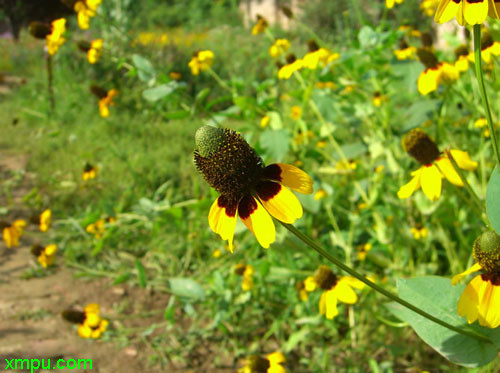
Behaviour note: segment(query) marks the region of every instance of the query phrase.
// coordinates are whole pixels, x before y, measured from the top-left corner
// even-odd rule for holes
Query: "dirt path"
[[[61,311],[68,308],[81,308],[90,303],[96,302],[100,304],[103,316],[110,320],[110,335],[116,332],[116,326],[134,327],[151,324],[162,318],[162,311],[156,316],[143,318],[139,315],[145,310],[163,310],[168,300],[164,295],[153,295],[142,289],[136,289],[126,286],[111,286],[108,278],[89,281],[75,278],[73,272],[62,264],[59,257],[55,268],[48,276],[25,279],[27,271],[35,265],[30,249],[37,236],[36,227],[30,226],[22,237],[20,247],[7,249],[3,241],[0,242],[0,371],[8,367],[7,359],[51,359],[52,370],[58,359],[92,359],[92,371],[101,372],[158,372],[164,369],[150,367],[148,358],[153,352],[143,340],[130,337],[123,342],[123,346],[117,346],[115,342],[105,341],[106,337],[100,340],[85,340],[78,337],[76,328],[62,319],[60,315]],[[22,206],[22,196],[30,190],[30,174],[24,174],[21,184],[13,193],[8,215],[3,217],[7,219],[28,218]],[[0,151],[0,182],[5,181],[12,172],[25,169],[25,159],[17,156],[6,156],[4,151]],[[0,196],[0,207],[5,205],[4,196]],[[28,371],[18,367],[15,371]],[[73,371],[68,368],[60,371]]]

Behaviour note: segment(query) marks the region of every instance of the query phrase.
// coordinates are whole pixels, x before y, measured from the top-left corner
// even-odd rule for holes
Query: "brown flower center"
[[[326,266],[320,266],[316,271],[314,275],[314,279],[316,283],[321,289],[325,290],[329,290],[333,288],[337,283],[338,280],[336,275],[332,272],[330,268]]]
[[[254,355],[253,355],[247,358],[247,365],[250,369],[250,372],[255,373],[266,373],[270,366],[270,362],[266,359],[260,356]]]
[[[484,232],[480,237],[478,237],[474,243],[473,252],[474,259],[479,263],[483,272],[482,277],[484,281],[489,281],[494,285],[500,285],[500,236],[492,231]]]
[[[418,49],[417,50],[417,55],[420,61],[427,68],[425,69],[430,69],[438,67],[439,63],[439,62],[437,58],[433,53],[428,50],[420,48]]]
[[[428,165],[432,164],[435,160],[439,158],[440,154],[439,150],[437,146],[433,141],[423,130],[417,128],[410,131],[403,139],[403,146],[406,151],[414,158],[423,165]]]

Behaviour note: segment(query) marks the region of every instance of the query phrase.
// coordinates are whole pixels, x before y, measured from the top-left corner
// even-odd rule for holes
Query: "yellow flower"
[[[375,171],[374,169],[375,173],[379,173],[384,172],[382,171],[386,168],[385,167],[384,165],[378,165],[377,167],[376,165]]]
[[[118,91],[116,89],[112,89],[108,91],[106,96],[100,99],[98,104],[99,106],[99,110],[100,116],[104,118],[109,117],[110,113],[109,108],[109,106],[114,105],[113,98],[118,95]]]
[[[304,302],[308,300],[308,293],[306,290],[304,281],[297,281],[295,287],[296,289],[299,294],[299,298]]]
[[[31,251],[33,255],[37,257],[37,260],[39,264],[45,268],[46,268],[52,264],[55,258],[55,255],[57,250],[57,246],[55,244],[51,244],[45,247],[44,247],[40,245],[36,245],[32,247]]]
[[[103,44],[103,40],[101,39],[97,39],[93,41],[92,40],[90,47],[90,48],[87,53],[88,62],[91,64],[95,64],[99,59],[102,53]]]
[[[65,42],[65,38],[62,37],[66,29],[65,25],[67,21],[63,18],[55,20],[51,23],[51,33],[46,36],[47,48],[49,55],[54,55],[62,44]]]
[[[270,121],[270,117],[267,115],[266,115],[262,117],[260,121],[260,126],[261,128],[265,128],[269,125]]]
[[[459,315],[466,317],[468,323],[470,324],[478,320],[480,325],[492,328],[497,328],[500,324],[500,285],[499,248],[500,238],[495,232],[487,231],[477,238],[474,244],[474,256],[476,263],[470,268],[452,278],[452,284],[454,285],[459,282],[466,276],[472,273],[480,271],[465,288],[458,302],[457,309]]]
[[[433,53],[427,50],[422,49],[418,49],[417,53],[420,60],[427,68],[419,75],[417,83],[419,92],[423,95],[425,95],[436,90],[442,80],[446,82],[451,82],[459,78],[459,71],[456,66],[445,62],[439,62]]]
[[[375,107],[380,107],[385,100],[387,99],[386,96],[382,95],[381,92],[376,91],[373,95],[372,102]]]
[[[416,55],[417,49],[416,47],[410,46],[406,42],[403,37],[399,42],[399,49],[394,51],[394,54],[398,60],[403,60],[414,59]]]
[[[319,48],[319,49],[313,51],[306,54],[303,59],[303,67],[310,69],[314,69],[313,70],[317,68],[320,62],[324,66],[329,62],[328,58],[329,58],[331,54],[327,49],[323,48]]]
[[[430,17],[432,17],[435,13],[437,7],[440,0],[422,0],[420,4],[420,8],[424,14]]]
[[[79,325],[78,329],[78,333],[81,338],[89,338],[98,339],[105,331],[109,323],[107,320],[101,318],[99,305],[95,303],[91,303],[86,306],[83,312],[81,311],[70,309],[62,312],[62,317],[68,321]]]
[[[464,72],[468,70],[469,66],[469,61],[474,62],[474,58],[473,53],[470,53],[467,46],[466,45],[462,45],[457,48],[456,48],[454,52],[456,57],[455,66],[458,72]]]
[[[205,126],[197,130],[195,137],[197,147],[194,153],[194,159],[197,169],[201,172],[205,179],[220,195],[214,202],[210,210],[208,218],[211,229],[216,233],[220,235],[223,240],[227,240],[231,251],[237,215],[255,236],[262,247],[267,248],[275,241],[276,234],[274,225],[271,216],[287,224],[292,224],[303,215],[302,206],[297,198],[286,186],[297,192],[311,194],[313,181],[306,173],[291,165],[278,163],[265,167],[262,160],[248,144],[241,135],[231,130]]]
[[[39,228],[41,232],[45,232],[50,228],[51,222],[51,211],[50,209],[46,209],[40,214],[39,221]]]
[[[94,166],[87,162],[84,167],[84,169],[82,175],[82,180],[85,181],[90,180],[96,178],[98,172],[98,168],[95,166]]]
[[[256,24],[252,27],[252,35],[257,35],[264,32],[267,28],[268,27],[268,23],[266,19],[260,15],[257,15],[257,20]]]
[[[354,92],[355,86],[353,85],[348,85],[346,86],[345,86],[343,90],[339,93],[342,95],[348,94],[352,92],[353,90]]]
[[[463,186],[463,183],[458,174],[453,167],[449,158],[445,155],[441,155],[436,145],[424,131],[420,129],[414,129],[405,136],[403,143],[405,150],[423,165],[418,170],[411,172],[413,177],[410,182],[400,188],[397,195],[401,199],[409,198],[415,191],[421,188],[426,196],[432,201],[436,200],[440,197],[443,177],[456,186]],[[451,149],[450,152],[458,166],[462,169],[471,171],[477,169],[477,162],[473,162],[470,158],[467,152]]]
[[[326,197],[327,195],[326,191],[323,189],[318,189],[316,193],[314,195],[314,199],[316,200],[320,200]]]
[[[490,132],[488,127],[487,126],[487,120],[484,118],[480,118],[474,122],[474,127],[477,128],[484,128],[483,131],[483,135],[484,137],[488,137],[490,136]]]
[[[296,120],[301,118],[302,114],[302,108],[299,106],[292,106],[291,108],[290,115],[292,119]]]
[[[366,258],[368,251],[370,251],[372,249],[372,245],[371,243],[367,243],[363,245],[359,245],[356,247],[357,253],[357,259],[361,261],[364,261]]]
[[[246,358],[245,366],[237,370],[238,373],[285,373],[286,371],[282,364],[286,362],[284,355],[280,352],[275,352],[265,356],[265,357],[257,355],[252,355]]]
[[[455,17],[457,21],[460,25],[470,24],[468,25],[480,24],[484,22],[488,14],[494,18],[498,18],[498,5],[492,0],[440,0],[439,4],[436,11],[434,19],[436,23],[444,23],[449,21]]]
[[[410,231],[414,238],[418,240],[427,237],[428,233],[428,228],[419,224],[416,225],[418,226],[412,227],[411,226]]]
[[[86,228],[87,233],[94,234],[95,238],[100,239],[103,235],[105,231],[106,225],[107,224],[112,224],[116,222],[116,218],[114,217],[108,217],[105,219],[99,219],[93,223],[88,225]]]
[[[284,54],[290,48],[290,44],[289,40],[285,39],[276,39],[276,40],[270,48],[269,53],[272,58],[277,58]]]
[[[485,63],[490,64],[492,59],[492,56],[496,56],[500,55],[500,42],[494,41],[489,33],[484,33],[481,38],[481,56]],[[473,63],[475,58],[471,52],[470,57]]]
[[[213,251],[212,256],[212,257],[217,259],[218,258],[221,256],[221,250],[219,249],[217,249]]]
[[[196,52],[193,56],[188,65],[193,75],[199,75],[200,71],[205,71],[209,69],[213,62],[214,57],[214,53],[209,50],[201,50],[203,51]]]
[[[404,1],[402,0],[386,0],[386,8],[391,9],[393,8],[395,4],[400,4]]]
[[[250,291],[253,286],[253,276],[254,270],[252,266],[250,265],[246,265],[242,263],[235,265],[234,272],[238,275],[243,277],[243,278],[241,286],[243,291]]]
[[[332,319],[338,315],[337,303],[340,301],[347,304],[356,304],[358,297],[352,288],[361,289],[365,288],[365,284],[356,278],[346,276],[339,279],[327,266],[320,266],[313,276],[306,278],[305,282],[305,289],[309,292],[314,291],[317,287],[323,290],[319,303],[319,311],[321,315],[325,315],[326,319]]]
[[[298,71],[304,67],[304,63],[305,62],[300,59],[295,59],[295,56],[291,55],[289,55],[287,59],[287,64],[281,67],[278,71],[278,79],[290,79],[294,72]]]
[[[26,221],[21,219],[17,219],[11,224],[4,222],[0,222],[0,228],[2,231],[3,238],[7,248],[15,247],[19,246],[19,240],[23,233],[26,225]]]
[[[336,171],[341,174],[351,173],[351,172],[357,168],[357,164],[355,160],[341,160],[336,162],[335,167]]]
[[[94,17],[96,15],[97,9],[100,4],[102,0],[85,0],[83,1],[77,1],[74,6],[74,9],[77,13],[78,24],[81,29],[88,29],[89,27],[90,18]]]

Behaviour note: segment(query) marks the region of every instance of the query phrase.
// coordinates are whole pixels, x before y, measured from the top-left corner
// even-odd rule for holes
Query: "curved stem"
[[[491,136],[492,144],[497,161],[498,166],[500,167],[500,156],[496,134],[493,122],[484,82],[481,65],[482,60],[481,57],[481,24],[476,24],[473,29],[474,43],[475,69],[477,78],[479,84],[480,92],[484,108],[485,108],[486,116],[487,121]]]
[[[461,329],[435,317],[428,313],[402,299],[371,281],[351,268],[319,246],[317,243],[310,238],[299,231],[292,225],[280,222],[283,226],[308,246],[310,247],[326,259],[341,269],[383,295],[395,302],[400,304],[423,317],[436,323],[448,329],[463,335],[477,339],[483,342],[487,342],[491,343],[490,339],[482,335],[477,334],[472,331]]]

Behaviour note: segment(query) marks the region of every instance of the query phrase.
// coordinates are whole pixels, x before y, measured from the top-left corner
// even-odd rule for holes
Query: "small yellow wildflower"
[[[474,128],[483,128],[483,135],[484,137],[488,137],[490,136],[490,132],[488,127],[487,126],[487,122],[486,118],[480,118],[474,122]]]
[[[252,27],[252,35],[257,35],[264,32],[268,27],[268,23],[266,19],[260,15],[257,15],[257,20],[256,24]]]
[[[82,1],[77,1],[74,5],[74,9],[77,13],[78,24],[81,29],[88,29],[89,27],[90,18],[94,17],[96,15],[97,9],[100,4],[102,0],[84,0]]]
[[[410,230],[411,233],[416,240],[422,239],[427,237],[428,233],[428,228],[419,224],[418,223],[415,227],[411,227]]]
[[[253,276],[254,270],[252,266],[250,265],[246,265],[242,263],[235,265],[234,271],[235,273],[236,274],[243,277],[242,283],[241,286],[243,291],[250,291],[253,286]]]
[[[52,30],[50,34],[46,36],[47,48],[49,55],[55,55],[58,50],[60,46],[64,43],[66,39],[62,37],[66,30],[65,23],[66,25],[66,21],[63,17],[52,22],[51,25]]]
[[[220,257],[221,255],[221,251],[218,247],[217,249],[213,251],[212,256],[212,257],[216,259]]]
[[[287,58],[287,64],[281,67],[278,72],[278,78],[281,79],[289,79],[292,75],[293,73],[298,71],[303,68],[304,64],[302,59],[296,59],[294,55],[288,55]]]
[[[386,3],[386,8],[391,9],[393,8],[395,4],[400,4],[404,1],[402,0],[386,0],[385,5]]]
[[[175,80],[180,80],[182,76],[181,73],[173,71],[169,73],[169,75],[170,79]]]
[[[260,121],[260,126],[261,128],[265,128],[269,125],[270,121],[270,117],[267,115],[266,115],[262,117]]]
[[[19,246],[19,240],[23,233],[26,226],[26,221],[21,219],[17,219],[11,224],[4,222],[0,222],[0,228],[2,231],[3,238],[7,248],[15,247]]]
[[[291,108],[290,115],[292,119],[297,120],[301,118],[302,114],[302,108],[299,106],[292,106]]]
[[[238,369],[237,373],[286,373],[286,370],[281,363],[285,363],[285,359],[284,355],[280,352],[275,352],[265,356],[265,357],[257,355],[252,355],[246,358],[245,366],[239,369]]]
[[[97,175],[98,171],[98,170],[97,166],[94,166],[87,162],[84,167],[84,169],[82,175],[82,180],[85,181],[93,179],[95,179]]]
[[[193,56],[188,65],[193,75],[199,75],[200,72],[205,71],[209,69],[213,62],[214,57],[214,53],[209,50],[203,50],[193,54]]]
[[[90,338],[95,339],[100,338],[102,334],[106,331],[108,324],[109,324],[107,320],[101,318],[99,305],[95,303],[91,303],[86,306],[83,311],[71,310],[67,310],[63,311],[62,316],[65,320],[79,325],[78,328],[78,335],[82,338]]]
[[[290,48],[290,44],[289,40],[285,39],[277,39],[269,49],[269,53],[272,58],[277,58],[284,54]]]
[[[359,261],[363,261],[365,260],[368,253],[372,248],[372,244],[370,243],[365,243],[367,244],[359,245],[356,247],[357,253],[357,258]]]
[[[40,214],[39,221],[39,228],[41,232],[46,232],[50,228],[51,222],[51,211],[50,209],[46,209]]]
[[[314,195],[314,199],[316,200],[320,200],[326,197],[327,196],[327,192],[323,189],[318,189],[316,193]]]
[[[90,48],[87,53],[88,62],[91,64],[95,64],[99,59],[102,53],[103,43],[103,39],[97,39],[93,41],[92,40],[90,47]]]
[[[36,257],[38,262],[42,267],[46,268],[52,264],[55,258],[55,255],[57,250],[57,246],[55,244],[51,244],[45,247],[44,247],[40,245],[34,245],[31,250],[32,254]]]

